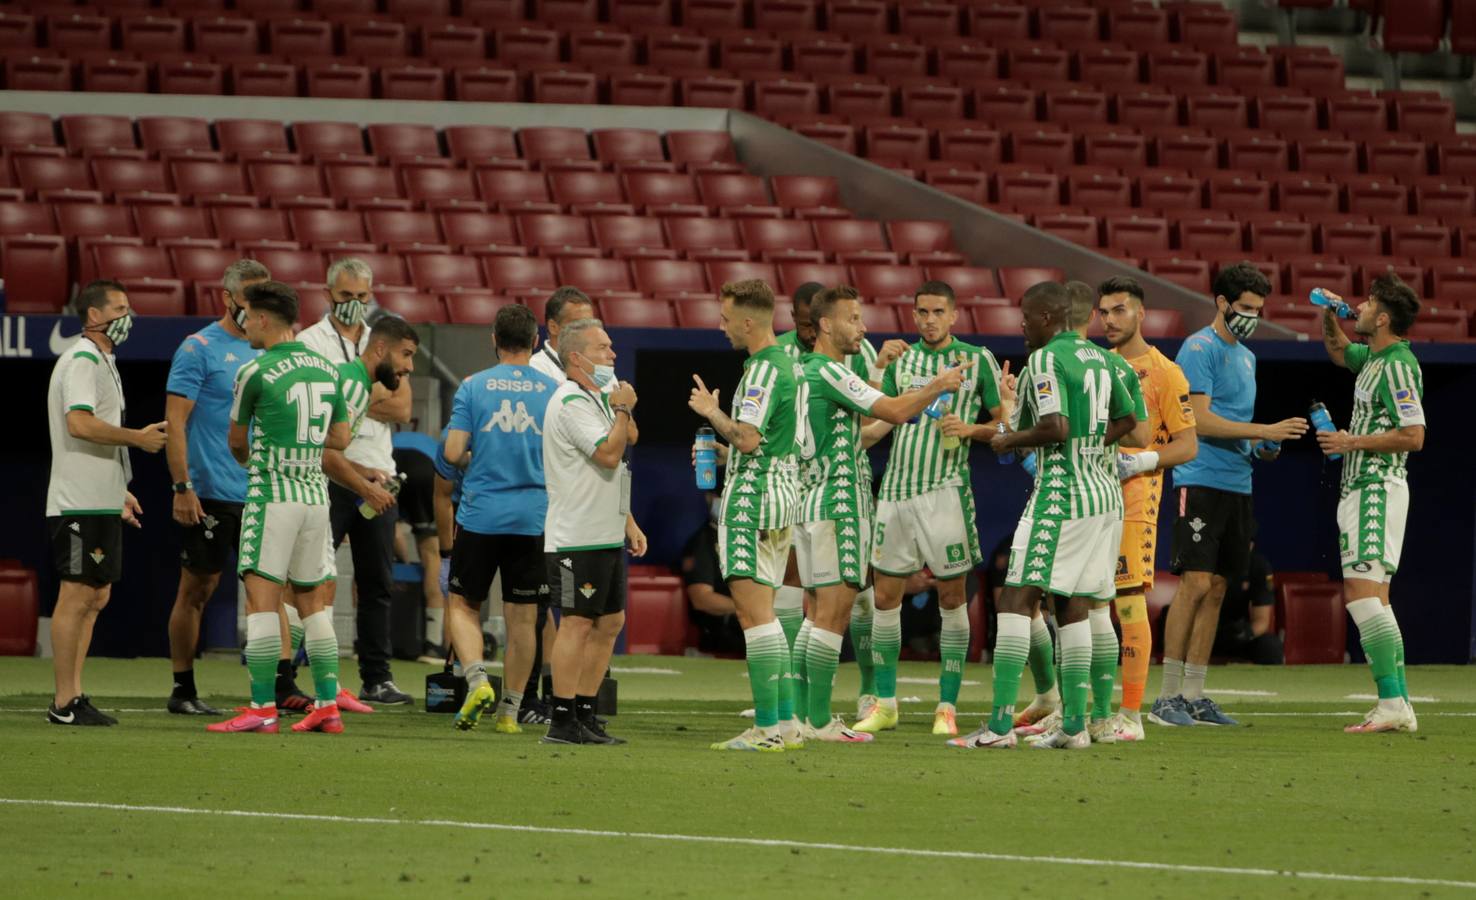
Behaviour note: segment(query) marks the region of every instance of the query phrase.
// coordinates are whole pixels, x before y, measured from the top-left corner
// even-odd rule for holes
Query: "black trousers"
[[[361,681],[366,686],[389,680],[392,649],[390,621],[394,532],[397,516],[394,506],[372,519],[365,519],[359,512],[356,494],[336,484],[330,483],[330,518],[335,549],[348,537],[350,542],[357,596],[356,620],[357,638],[355,649],[358,655]]]

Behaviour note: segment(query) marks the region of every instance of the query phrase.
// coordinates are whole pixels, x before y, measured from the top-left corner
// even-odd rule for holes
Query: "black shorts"
[[[120,581],[122,570],[122,518],[117,512],[108,514],[47,516],[46,520],[52,549],[53,563],[61,581],[80,582],[96,589]]]
[[[202,575],[220,574],[225,568],[228,554],[238,550],[243,504],[204,498],[200,498],[200,503],[204,513],[202,520],[194,526],[183,527],[181,557],[182,568]]]
[[[1240,579],[1248,566],[1253,524],[1252,496],[1205,487],[1191,486],[1176,489],[1177,518],[1174,525],[1171,570],[1176,576],[1185,572],[1207,572],[1230,579]]]
[[[503,603],[536,604],[549,598],[549,588],[545,580],[542,536],[481,534],[463,528],[458,531],[451,560],[449,589],[473,604],[479,604],[486,598],[496,574],[501,571]]]
[[[554,601],[563,614],[593,619],[622,612],[626,605],[626,584],[623,547],[546,554],[548,577]]]
[[[397,469],[406,476],[397,500],[400,521],[409,524],[415,537],[420,538],[436,534],[434,499],[434,481],[436,473],[433,461],[420,452],[406,449],[397,449],[392,453]]]

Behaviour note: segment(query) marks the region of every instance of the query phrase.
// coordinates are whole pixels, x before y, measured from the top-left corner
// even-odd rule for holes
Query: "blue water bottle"
[[[1314,401],[1309,408],[1309,420],[1318,432],[1333,432],[1338,431],[1324,404]],[[1328,460],[1341,460],[1341,454],[1328,454]]]
[[[1012,464],[1016,462],[1017,458],[1017,454],[1013,451],[1006,452],[1008,453],[1000,454],[997,458],[997,462],[1002,465]],[[999,422],[997,425],[997,430],[999,434],[1005,434],[1008,430],[1004,422]]]
[[[935,424],[944,416],[948,414],[954,397],[953,392],[943,392],[925,409],[925,415],[934,420]],[[956,448],[961,444],[958,436],[942,435],[941,446],[944,450],[951,450]]]
[[[1346,302],[1334,299],[1319,287],[1311,290],[1309,296],[1310,302],[1316,306],[1332,309],[1337,316],[1344,319],[1356,319],[1357,315]]]
[[[1035,478],[1037,471],[1037,458],[1035,452],[1031,452],[1021,459],[1021,463],[1022,467],[1030,477]]]
[[[711,490],[715,489],[717,482],[716,472],[717,466],[716,439],[714,429],[704,426],[697,430],[695,441],[695,482],[698,489]]]

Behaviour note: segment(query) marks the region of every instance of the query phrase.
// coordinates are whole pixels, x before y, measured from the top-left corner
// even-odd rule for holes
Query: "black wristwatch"
[[[194,487],[191,481],[185,480],[187,481],[173,483],[172,488],[174,493],[179,494],[193,491]]]

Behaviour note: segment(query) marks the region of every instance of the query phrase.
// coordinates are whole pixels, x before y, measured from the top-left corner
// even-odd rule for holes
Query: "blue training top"
[[[440,455],[440,446],[436,438],[417,431],[399,431],[392,434],[392,445],[394,450],[408,450],[420,453],[433,461]]]
[[[246,339],[232,335],[218,321],[185,338],[173,356],[165,390],[195,402],[187,423],[189,478],[200,498],[237,503],[244,503],[247,486],[247,470],[234,459],[228,445],[230,414],[237,371],[246,363],[256,358],[261,351],[252,348]]]
[[[543,465],[542,425],[547,405],[559,383],[528,365],[501,364],[473,375],[459,387],[454,397],[449,429],[469,432],[471,459],[463,476],[461,501],[456,520],[463,527],[480,534],[542,535],[547,502]]]
[[[452,487],[451,499],[453,504],[459,504],[461,497],[463,471],[446,460],[444,453],[447,436],[449,432],[449,425],[442,431],[433,460],[436,473],[451,483]]]
[[[1175,360],[1186,376],[1191,394],[1206,394],[1210,399],[1209,410],[1228,421],[1248,423],[1253,419],[1256,396],[1256,356],[1241,342],[1229,344],[1210,325],[1188,337]],[[1173,468],[1173,487],[1201,486],[1247,495],[1252,493],[1252,440],[1212,438],[1200,434],[1197,458]]]

